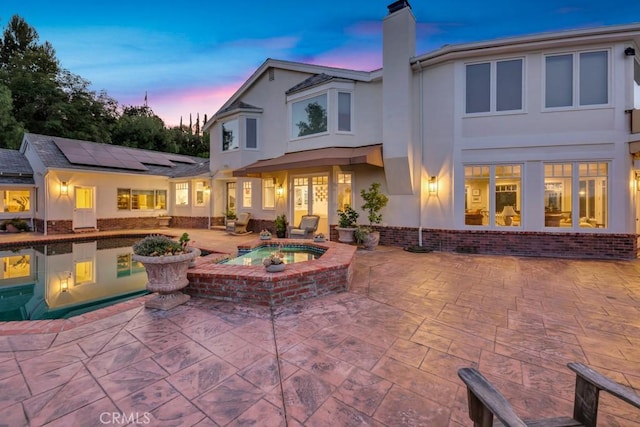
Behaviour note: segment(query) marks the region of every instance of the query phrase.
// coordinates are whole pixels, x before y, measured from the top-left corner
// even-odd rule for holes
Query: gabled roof
[[[80,170],[90,172],[122,173],[155,176],[177,177],[200,176],[209,172],[209,160],[192,156],[181,155],[85,141],[28,133],[24,137],[24,141],[31,147],[47,169],[57,169]]]
[[[333,80],[337,77],[323,73],[312,76],[308,78],[286,91],[285,94],[288,95],[316,86],[320,85]]]
[[[228,114],[228,109],[235,103],[239,101],[244,93],[265,73],[271,68],[293,71],[315,75],[318,74],[325,74],[340,78],[366,82],[372,81],[381,78],[381,70],[367,71],[361,71],[296,62],[279,60],[269,58],[258,68],[226,102],[203,126],[203,131],[207,131],[220,117]]]
[[[34,185],[33,175],[33,171],[28,161],[24,155],[17,150],[4,149],[0,149],[0,185]]]

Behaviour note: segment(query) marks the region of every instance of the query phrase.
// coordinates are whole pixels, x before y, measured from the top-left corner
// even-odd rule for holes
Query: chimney
[[[388,6],[389,13],[383,20],[383,104],[382,108],[383,118],[382,126],[383,130],[383,154],[387,184],[389,193],[410,195],[414,193],[412,159],[414,158],[413,125],[412,118],[414,114],[412,107],[414,80],[410,63],[410,59],[415,56],[416,22],[408,1],[404,0],[399,0]]]

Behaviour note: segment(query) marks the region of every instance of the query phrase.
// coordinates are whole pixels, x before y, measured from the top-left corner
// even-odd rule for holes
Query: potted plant
[[[375,182],[370,185],[369,190],[361,190],[361,196],[365,202],[361,207],[364,211],[368,212],[367,219],[368,217],[370,228],[375,224],[380,224],[382,221],[382,215],[380,212],[388,203],[388,197],[380,191],[380,183]],[[364,247],[369,250],[374,250],[378,243],[379,243],[380,235],[379,231],[374,231],[372,227],[363,243]]]
[[[284,271],[285,267],[284,261],[283,261],[282,257],[277,254],[272,254],[267,257],[263,259],[263,264],[267,272],[277,272]]]
[[[338,226],[335,228],[339,235],[338,240],[343,243],[350,243],[354,242],[354,232],[356,228],[357,219],[359,216],[358,212],[354,210],[351,206],[348,205],[347,204],[343,210],[338,210]]]
[[[265,229],[262,229],[260,233],[260,239],[263,240],[270,240],[272,236],[271,232],[269,230]]]
[[[282,238],[286,237],[286,233],[288,225],[288,222],[285,214],[280,214],[282,215],[277,216],[275,220],[275,227],[276,235],[278,238]]]
[[[360,245],[364,245],[367,241],[372,230],[368,227],[364,226],[359,226],[355,229],[354,234],[354,236],[356,243]]]
[[[0,225],[0,230],[4,230],[10,233],[16,233],[30,230],[28,223],[23,219],[17,218],[14,218],[3,221]]]
[[[155,308],[163,310],[168,310],[189,300],[190,296],[179,291],[188,285],[187,272],[190,262],[200,255],[200,249],[188,247],[189,235],[184,232],[180,241],[176,241],[166,236],[160,235],[150,235],[137,242],[133,246],[133,259],[142,263],[145,267],[148,277],[147,290],[159,294],[149,300],[144,304],[148,308]]]

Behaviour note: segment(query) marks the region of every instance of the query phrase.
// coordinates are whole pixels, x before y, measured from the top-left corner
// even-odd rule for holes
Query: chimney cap
[[[398,0],[388,6],[389,15],[400,10],[406,7],[412,8],[411,7],[408,1],[408,0]]]

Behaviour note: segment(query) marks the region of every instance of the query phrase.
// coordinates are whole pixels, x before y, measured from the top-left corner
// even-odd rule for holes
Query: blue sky
[[[50,41],[63,67],[91,82],[94,90],[104,90],[122,105],[142,105],[147,92],[149,106],[169,125],[177,125],[181,115],[186,124],[190,113],[211,116],[264,60],[271,58],[373,71],[381,66],[381,39],[382,21],[392,0],[327,0],[312,3],[290,0],[272,2],[261,0],[192,2],[132,0],[89,1],[63,0],[56,2],[37,0],[0,0],[0,22],[3,29],[12,15],[18,14],[39,32],[41,42]],[[422,54],[446,45],[549,31],[640,22],[640,0],[544,0],[532,1],[494,0],[478,1],[409,0],[418,23],[417,53]]]

